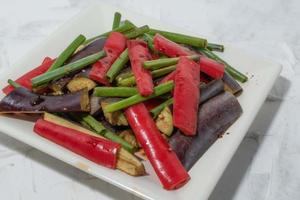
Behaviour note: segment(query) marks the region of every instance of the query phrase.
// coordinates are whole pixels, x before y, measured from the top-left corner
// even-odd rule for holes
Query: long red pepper
[[[46,121],[40,118],[35,124],[34,131],[41,136],[52,141],[53,142],[66,148],[73,152],[78,154],[96,163],[104,166],[109,168],[116,169],[117,155],[120,145],[114,142],[110,141],[100,138],[85,134],[76,130],[68,128]]]
[[[54,60],[48,57],[45,57],[41,65],[34,69],[30,71],[23,75],[15,81],[24,87],[28,88],[30,91],[32,88],[32,86],[31,79],[46,72],[50,67],[54,61]],[[6,95],[10,93],[10,92],[14,90],[15,89],[11,86],[9,85],[2,89],[2,90]]]
[[[214,79],[218,79],[222,78],[224,74],[225,68],[224,64],[217,62],[209,58],[202,56],[201,57],[199,61],[199,65],[200,65],[201,72],[203,72]]]
[[[172,41],[171,41],[164,37],[158,34],[156,34],[154,38],[154,48],[164,54],[170,57],[187,56],[191,55],[196,54],[196,53]],[[199,63],[201,67],[200,66],[201,71],[205,73],[211,77],[215,79],[219,79],[223,77],[224,72],[225,68],[223,64],[220,63],[206,57],[202,56],[201,57]],[[175,75],[174,71],[166,80],[161,80],[161,82],[165,82],[171,80]]]
[[[107,72],[110,68],[113,63],[124,50],[125,50],[126,46],[126,38],[122,33],[116,32],[112,32],[107,39],[104,45],[103,49],[104,49],[106,53],[106,57],[103,58],[93,64],[91,71],[89,75],[90,78],[97,82],[105,85],[109,85],[109,81],[107,80],[106,75]]]
[[[180,57],[179,61],[177,65],[176,73],[175,78],[174,99],[173,110],[173,120],[174,126],[178,128],[186,135],[195,135],[197,127],[197,119],[198,107],[200,96],[199,83],[200,85],[200,78],[199,74],[200,72],[199,65],[193,61],[185,57]]]
[[[134,74],[136,81],[137,86],[139,93],[143,96],[148,96],[152,94],[153,92],[153,82],[151,74],[148,70],[143,67],[143,62],[151,59],[151,55],[148,49],[148,48],[147,44],[143,41],[139,40],[129,40],[127,43],[128,51],[132,70]]]
[[[201,57],[199,62],[200,70],[200,71],[204,73],[200,73],[200,80],[203,82],[207,83],[210,81],[206,78],[212,77],[210,78],[216,79],[220,79],[223,77],[225,70],[224,65],[206,57]],[[161,80],[157,83],[160,84],[167,82],[171,80],[175,80],[175,77],[176,71],[174,71],[166,76]],[[208,76],[210,77],[207,77]]]
[[[159,34],[156,34],[153,39],[154,47],[156,50],[170,57],[188,56],[189,55],[195,54],[194,52],[164,37]]]
[[[190,178],[187,172],[184,168],[174,152],[172,150],[166,140],[162,136],[158,130],[153,120],[144,104],[140,103],[130,107],[125,110],[125,115],[137,139],[141,145],[162,184],[165,189],[170,190],[178,188],[185,184]]]

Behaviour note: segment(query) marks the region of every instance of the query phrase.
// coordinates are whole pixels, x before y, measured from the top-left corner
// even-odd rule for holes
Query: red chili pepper
[[[175,80],[175,77],[176,71],[174,71],[172,72],[159,81],[158,84],[166,83],[167,82],[173,80]]]
[[[149,111],[162,103],[164,100],[155,98],[154,99],[150,99],[144,102],[145,107],[146,105],[147,110],[149,110]]]
[[[125,50],[126,46],[126,38],[123,34],[116,32],[112,32],[107,39],[104,45],[103,49],[104,49],[106,53],[106,57],[103,58],[93,64],[89,77],[93,80],[105,85],[109,85],[109,81],[107,80],[106,75],[107,72],[110,68],[113,63],[124,50]]]
[[[200,78],[199,74],[200,72],[199,65],[193,61],[185,57],[180,57],[179,61],[177,65],[176,73],[175,78],[174,97],[173,112],[173,121],[174,125],[181,130],[184,134],[189,135],[195,135],[197,127],[197,119],[198,107],[200,96],[199,86],[200,82]]]
[[[143,103],[139,103],[130,107],[125,110],[125,115],[137,139],[141,145],[145,152],[150,162],[162,184],[165,189],[170,190],[178,188],[185,184],[190,178],[187,172],[179,160],[176,155],[172,150],[166,140],[162,137],[148,111]]]
[[[127,43],[128,51],[131,64],[131,67],[135,77],[139,93],[143,96],[148,96],[152,94],[153,92],[153,82],[152,78],[151,73],[142,66],[144,61],[149,60],[151,59],[151,55],[149,52],[147,45],[144,41],[138,40],[129,40]]]
[[[192,55],[195,54],[195,53],[187,48],[184,47],[164,37],[159,34],[156,34],[154,37],[153,44],[154,42],[154,48],[158,51],[170,57],[175,57]]]
[[[103,139],[85,134],[76,130],[68,128],[46,121],[40,118],[35,124],[34,131],[41,136],[51,141],[68,149],[73,152],[78,154],[96,163],[104,166],[110,168],[115,169],[116,167],[118,149],[120,148],[120,145],[114,142]]]
[[[32,88],[32,86],[31,79],[46,72],[50,67],[54,61],[54,60],[48,57],[45,57],[41,65],[34,69],[30,71],[23,75],[14,82],[16,82],[25,87],[29,89],[30,91]],[[8,94],[15,89],[11,86],[9,85],[2,89],[3,93]]]
[[[214,79],[219,79],[223,77],[225,69],[223,64],[215,61],[206,57],[201,57],[199,63],[200,67],[200,71],[205,73],[200,73],[200,78],[201,82],[205,82],[206,83],[210,82],[210,77]],[[161,80],[157,83],[160,84],[161,84],[171,80],[175,80],[175,77],[176,71],[174,71],[166,76]]]
[[[224,64],[217,62],[209,58],[202,56],[201,57],[199,63],[201,71],[208,75],[214,79],[218,79],[222,78],[224,74],[225,68]]]

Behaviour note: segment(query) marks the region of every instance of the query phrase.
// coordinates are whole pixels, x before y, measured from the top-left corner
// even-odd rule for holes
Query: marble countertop
[[[209,200],[228,200],[232,199],[253,200],[276,200],[300,199],[300,113],[296,112],[300,109],[300,28],[299,24],[300,12],[300,1],[264,0],[241,1],[237,0],[218,1],[214,0],[189,0],[176,2],[171,0],[162,1],[154,0],[150,1],[142,0],[110,0],[103,1],[99,0],[97,2],[104,2],[131,9],[135,11],[190,30],[199,34],[210,36],[211,40],[234,44],[259,56],[272,59],[283,65],[283,70],[246,136],[212,194]],[[15,200],[62,199],[66,200],[77,199],[94,200],[99,199],[106,200],[140,199],[134,196],[89,175],[3,134],[0,134],[0,199]],[[94,1],[66,0],[29,0],[25,1],[17,0],[0,0],[0,71],[8,67],[67,20]]]

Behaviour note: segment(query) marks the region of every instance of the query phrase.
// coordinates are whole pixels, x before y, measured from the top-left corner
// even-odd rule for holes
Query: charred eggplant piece
[[[177,155],[186,169],[190,170],[195,163],[218,138],[221,135],[237,120],[242,113],[242,109],[235,96],[227,92],[225,92],[214,97],[205,103],[201,106],[199,111],[198,118],[199,119],[198,124],[197,135],[192,137],[185,136],[178,131],[173,135],[169,141],[170,145]]]
[[[86,67],[88,68],[85,68],[80,71],[76,74],[75,73],[74,77],[84,77],[88,78],[89,76],[90,70],[91,72],[91,67]]]
[[[97,121],[98,119],[103,125],[106,129],[112,132],[118,133],[120,132],[128,129],[128,126],[114,126],[108,122],[102,112],[101,115],[100,113],[97,117]]]
[[[173,119],[171,111],[169,107],[165,107],[158,116],[155,121],[156,125],[160,132],[168,136],[170,136],[172,133],[174,128],[173,123]]]
[[[39,113],[44,111],[53,112],[81,112],[90,110],[90,106],[88,93],[87,89],[79,91],[75,93],[57,96],[48,96],[35,94],[28,90],[22,87],[17,88],[8,95],[3,98],[0,103],[0,113]]]
[[[54,92],[51,94],[59,95],[63,94],[67,92],[67,86],[69,82],[74,79],[77,78],[88,78],[88,75],[91,69],[91,67],[89,67],[84,69],[74,74],[76,75],[69,75],[71,76],[64,77],[60,79],[53,81],[52,82],[49,86],[49,88]],[[73,76],[73,78],[72,80],[72,76]]]
[[[222,79],[224,82],[225,91],[227,91],[235,95],[237,95],[241,94],[243,90],[239,83],[232,77],[229,73],[225,72]]]
[[[90,108],[91,106],[90,113],[92,115],[97,115],[101,109],[101,100],[105,99],[103,98],[105,97],[97,97],[91,96],[90,101]]]
[[[68,83],[72,78],[70,77],[66,77],[62,78],[53,82],[49,85],[49,87],[53,92],[55,94],[60,94],[58,95],[64,94],[64,89],[65,91],[66,86]]]
[[[74,77],[67,85],[68,90],[73,93],[86,88],[89,91],[93,89],[95,86],[96,88],[96,83],[92,80],[88,78],[84,77]]]
[[[102,50],[104,46],[106,39],[107,38],[103,37],[96,40],[95,40],[86,46],[75,53],[67,62],[68,63],[66,64],[71,63],[85,57],[96,53]]]
[[[106,40],[106,38],[100,38],[92,42],[75,53],[66,63],[67,64],[74,62],[80,59],[85,57],[96,53],[102,50],[105,42]],[[91,69],[90,67],[83,69],[78,72],[71,74],[71,75],[52,82],[50,85],[50,90],[51,88],[55,95],[56,94],[63,94],[65,89],[67,85],[72,79],[71,77],[74,76],[75,78],[78,77],[88,77],[88,75]]]
[[[202,104],[211,98],[219,94],[224,91],[224,84],[222,80],[214,80],[207,84],[202,84],[200,87],[200,104]]]
[[[134,153],[135,156],[142,160],[145,160],[146,162],[147,158],[147,157],[145,153],[144,149],[140,149],[140,150]]]
[[[139,148],[139,146],[138,142],[135,137],[132,131],[129,129],[130,130],[125,130],[120,133],[119,136],[129,143],[130,144],[137,149]]]
[[[105,119],[112,125],[115,126],[128,126],[128,124],[127,120],[122,111],[116,111],[114,112],[104,112]],[[107,98],[101,101],[101,108],[103,109],[108,105],[112,103],[117,102],[121,100],[120,98]]]
[[[194,137],[191,137],[185,136],[178,128],[174,134],[173,132],[173,134],[169,141],[169,144],[173,150],[176,154],[180,161],[184,164],[185,158],[186,153],[189,148],[190,148]]]

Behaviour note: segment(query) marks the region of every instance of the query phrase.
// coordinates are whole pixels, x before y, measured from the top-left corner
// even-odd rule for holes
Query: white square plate
[[[162,188],[157,177],[147,162],[145,165],[149,175],[142,177],[132,177],[116,170],[111,170],[93,163],[55,144],[40,137],[33,132],[33,123],[31,122],[0,116],[0,131],[34,147],[52,156],[123,189],[136,195],[146,199],[168,199],[172,200],[195,199],[206,199],[208,197],[240,143],[266,97],[281,70],[281,66],[258,58],[253,57],[229,45],[226,45],[226,51],[222,55],[224,59],[243,72],[247,72],[250,78],[248,82],[242,85],[244,89],[243,94],[239,97],[239,101],[242,106],[244,113],[232,127],[228,131],[230,134],[217,141],[194,166],[190,171],[191,179],[189,183],[179,190],[173,191],[167,191]],[[130,11],[101,4],[93,6],[82,12],[57,30],[42,43],[31,51],[21,60],[0,75],[0,86],[5,87],[7,78],[16,78],[34,67],[39,65],[45,56],[56,57],[71,40],[81,33],[89,37],[105,32],[111,28],[114,11],[120,11],[124,17],[139,25],[147,24],[153,27],[172,31],[185,32],[184,30],[161,24],[157,21],[139,15]]]

